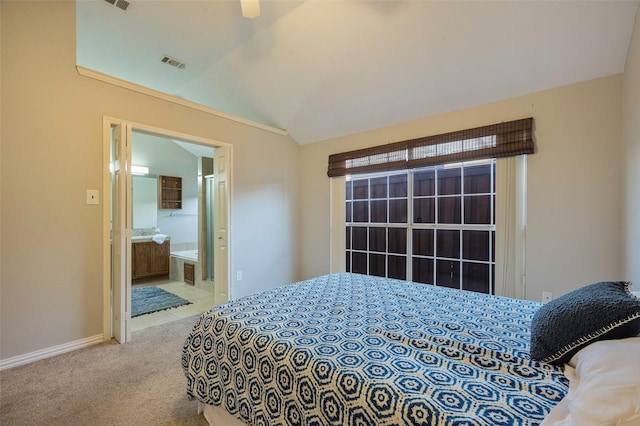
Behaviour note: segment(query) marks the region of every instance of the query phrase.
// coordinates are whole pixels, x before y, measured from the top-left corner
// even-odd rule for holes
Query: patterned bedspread
[[[199,319],[184,344],[182,364],[187,380],[187,395],[207,404],[222,406],[231,414],[252,425],[536,425],[568,392],[562,368],[532,361],[528,353],[530,320],[541,304],[531,302],[356,274],[343,273],[323,276],[244,298],[213,308]]]

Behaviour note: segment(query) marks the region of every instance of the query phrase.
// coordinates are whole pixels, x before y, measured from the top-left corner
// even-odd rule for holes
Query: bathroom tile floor
[[[149,327],[181,319],[204,312],[214,305],[214,294],[205,290],[200,289],[183,282],[165,280],[157,282],[133,285],[134,288],[145,286],[156,286],[179,296],[192,302],[192,304],[153,313],[142,315],[131,319],[131,331],[134,332]]]

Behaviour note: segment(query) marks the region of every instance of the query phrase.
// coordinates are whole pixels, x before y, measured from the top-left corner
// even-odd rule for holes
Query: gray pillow
[[[602,282],[585,286],[548,302],[537,311],[532,319],[530,352],[532,359],[553,364],[562,364],[568,362],[574,354],[584,347],[596,341],[618,339],[636,336],[640,333],[640,299],[630,293],[630,282]]]

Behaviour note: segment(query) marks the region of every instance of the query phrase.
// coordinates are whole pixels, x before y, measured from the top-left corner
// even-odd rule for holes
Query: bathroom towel
[[[163,244],[165,240],[167,237],[167,235],[163,234],[156,234],[152,237],[152,241],[153,241],[158,244]]]

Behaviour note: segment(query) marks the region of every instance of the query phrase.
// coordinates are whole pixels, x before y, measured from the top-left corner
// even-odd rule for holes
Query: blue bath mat
[[[157,287],[145,287],[141,288],[132,289],[132,301],[131,318],[142,315],[164,310],[190,304],[193,303],[174,294]]]

